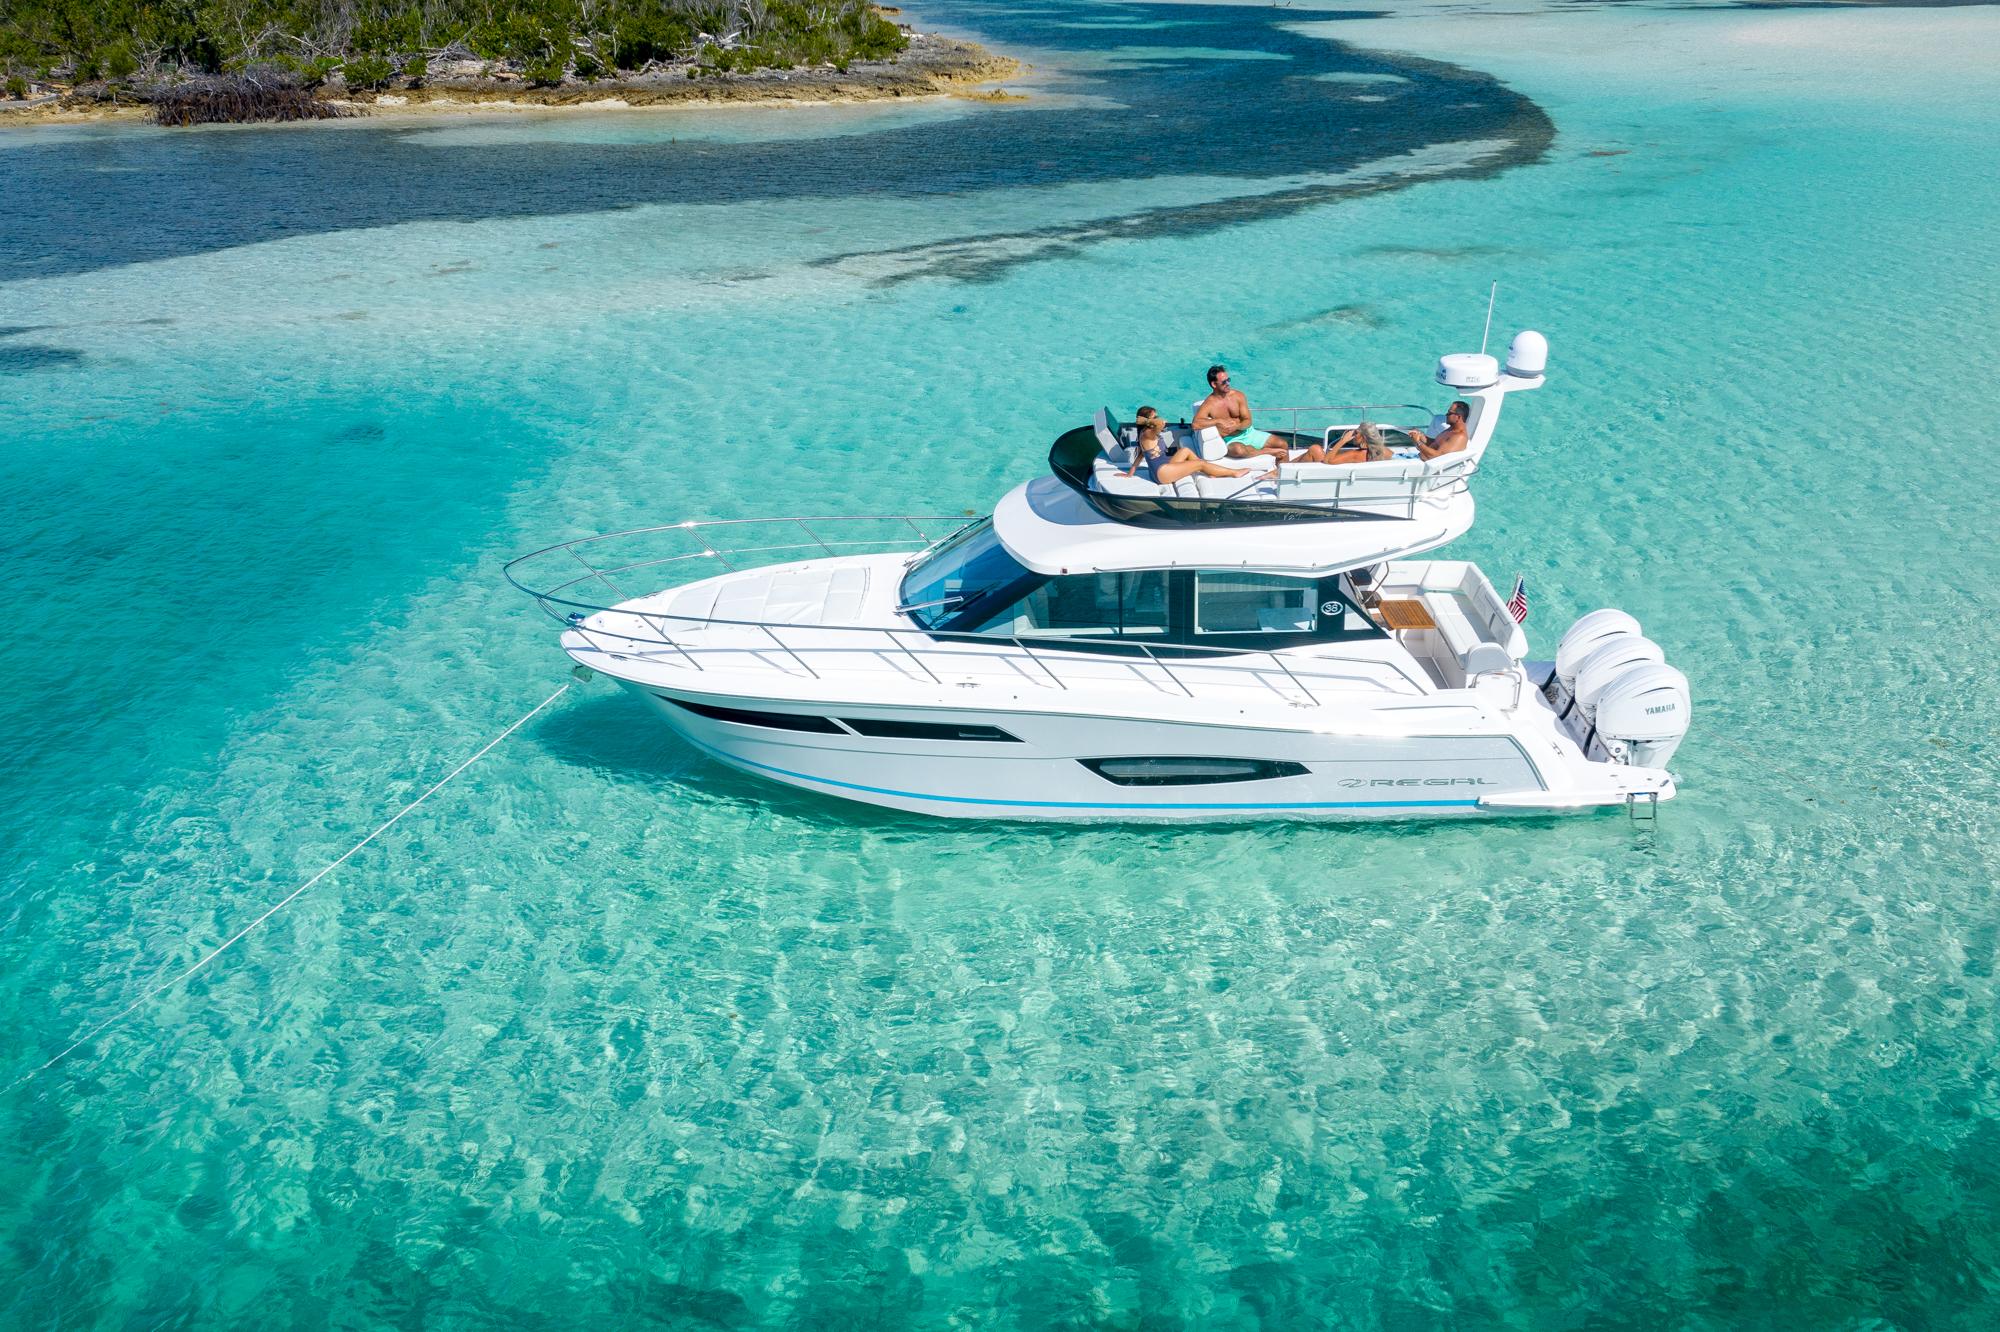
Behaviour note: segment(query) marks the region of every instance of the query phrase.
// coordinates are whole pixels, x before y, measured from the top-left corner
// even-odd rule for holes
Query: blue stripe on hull
[[[1119,810],[1218,810],[1241,811],[1270,810],[1404,809],[1479,808],[1477,799],[1420,801],[1216,802],[1186,803],[1050,801],[955,796],[915,792],[853,783],[801,773],[729,754],[681,732],[689,743],[718,760],[813,784],[917,801],[1016,808]]]

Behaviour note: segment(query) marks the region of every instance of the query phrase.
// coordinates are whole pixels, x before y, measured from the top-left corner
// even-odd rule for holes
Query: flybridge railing
[[[694,521],[580,538],[515,558],[503,568],[509,582],[533,598],[550,617],[610,656],[658,656],[706,674],[725,658],[738,670],[745,652],[772,651],[812,679],[850,664],[866,659],[904,661],[930,683],[945,685],[944,675],[968,664],[1021,663],[1025,677],[1065,691],[1085,679],[1102,685],[1104,664],[1122,660],[1158,672],[1149,682],[1194,699],[1197,684],[1213,687],[1220,672],[1229,682],[1257,684],[1294,703],[1286,684],[1313,707],[1321,703],[1305,681],[1327,688],[1381,685],[1374,673],[1391,669],[1419,693],[1429,689],[1394,661],[1359,663],[1282,654],[1265,649],[1154,644],[1135,638],[1062,637],[1030,642],[1014,634],[934,634],[912,625],[826,625],[684,614],[634,603],[705,577],[804,558],[911,552],[905,567],[977,519],[899,515]],[[720,627],[743,630],[764,643],[700,641],[690,632]],[[670,542],[685,547],[656,554],[645,547]],[[681,574],[662,582],[659,571]],[[619,616],[615,625],[594,619]]]
[[[1280,467],[1275,479],[1277,501],[1283,502],[1379,507],[1386,503],[1403,503],[1407,516],[1414,517],[1417,503],[1461,492],[1479,467],[1476,455],[1461,452],[1432,467],[1410,458],[1396,460],[1406,464],[1419,463],[1421,470],[1404,476],[1357,475],[1343,468],[1339,475],[1306,475]],[[1419,426],[1388,426],[1393,433],[1383,441],[1393,448],[1411,448],[1408,431],[1428,425],[1433,413],[1422,404],[1351,404],[1347,405],[1257,408],[1260,417],[1283,412],[1291,422],[1288,432],[1296,442],[1302,437],[1330,445],[1337,435],[1365,422],[1385,426],[1380,413],[1420,413],[1424,419]],[[1309,414],[1336,419],[1313,430],[1300,430],[1300,423]]]
[[[1311,472],[1303,471],[1297,463],[1279,467],[1274,479],[1274,501],[1281,504],[1329,506],[1333,508],[1412,518],[1418,517],[1419,506],[1446,501],[1469,488],[1469,481],[1479,468],[1479,459],[1470,452],[1447,456],[1447,461],[1427,463],[1412,459],[1397,460],[1408,471],[1386,475],[1354,472],[1356,467],[1392,467],[1390,460],[1372,464],[1342,464]]]
[[[1270,417],[1281,414],[1289,421],[1284,430],[1295,437],[1302,433],[1315,433],[1323,439],[1328,430],[1337,429],[1345,430],[1366,421],[1378,424],[1386,424],[1377,413],[1413,413],[1422,416],[1417,428],[1427,427],[1434,414],[1431,408],[1420,404],[1401,403],[1397,404],[1361,404],[1298,406],[1253,407],[1253,416],[1261,423],[1259,428],[1270,429]],[[1303,431],[1305,420],[1309,415],[1315,418],[1332,418],[1314,426],[1310,432]]]
[[[1416,519],[1424,506],[1446,502],[1465,491],[1480,462],[1475,451],[1426,460],[1413,455],[1408,431],[1430,424],[1431,412],[1422,405],[1373,403],[1256,408],[1256,421],[1290,437],[1295,450],[1330,442],[1362,422],[1385,426],[1385,443],[1406,457],[1328,466],[1283,460],[1274,472],[1258,472],[1235,484],[1221,479],[1185,479],[1170,486],[1108,484],[1100,476],[1101,438],[1090,425],[1071,429],[1054,441],[1049,456],[1051,471],[1095,509],[1118,521],[1148,526]],[[1184,422],[1174,443],[1194,443]],[[1129,423],[1118,423],[1129,443]],[[1398,417],[1415,418],[1400,426],[1392,421]]]
[[[533,597],[556,618],[568,622],[568,610],[598,611],[662,589],[628,590],[614,579],[652,569],[706,559],[726,573],[748,567],[743,561],[752,556],[829,556],[924,551],[976,520],[968,516],[832,516],[690,521],[578,538],[515,558],[502,568],[510,583]],[[612,592],[616,602],[578,600],[567,595],[578,587],[594,583]],[[684,548],[655,554],[651,547],[677,542]],[[620,548],[641,558],[622,558]],[[562,582],[547,581],[561,572]]]

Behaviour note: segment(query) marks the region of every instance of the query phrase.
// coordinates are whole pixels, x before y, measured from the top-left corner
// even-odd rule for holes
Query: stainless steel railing
[[[757,636],[809,678],[820,680],[843,663],[882,657],[885,647],[936,685],[961,666],[1025,662],[1024,677],[1067,692],[1089,666],[1096,684],[1107,661],[1128,660],[1142,679],[1190,698],[1221,680],[1262,686],[1288,701],[1323,707],[1307,680],[1323,688],[1385,687],[1376,672],[1392,671],[1417,694],[1432,688],[1395,661],[1348,662],[1253,648],[1200,647],[1198,660],[1179,661],[1139,638],[1070,637],[1033,644],[1014,634],[939,634],[903,625],[806,625],[678,613],[632,604],[677,586],[750,566],[806,558],[910,552],[904,567],[969,524],[965,517],[892,516],[693,521],[578,538],[518,557],[504,565],[504,576],[564,627],[612,655],[663,655],[704,674],[725,655],[739,668],[746,645],[697,641],[692,631],[731,627]],[[1123,656],[1064,651],[1064,647],[1115,648]],[[688,575],[664,580],[655,573],[634,584],[633,575],[668,570]],[[623,617],[615,627],[592,619],[605,613]],[[609,598],[584,595],[587,587],[603,588]]]
[[[1294,463],[1280,466],[1274,479],[1274,500],[1278,503],[1339,508],[1378,513],[1399,513],[1405,518],[1415,518],[1419,504],[1440,502],[1467,490],[1480,465],[1477,457],[1466,453],[1458,460],[1408,476],[1374,476],[1349,473],[1347,465],[1308,475],[1299,474]]]
[[[1422,415],[1422,424],[1427,425],[1434,415],[1432,409],[1421,404],[1377,404],[1253,407],[1253,416],[1261,421],[1276,413],[1284,413],[1291,423],[1287,431],[1295,436],[1301,433],[1301,427],[1308,414],[1318,417],[1331,417],[1322,425],[1316,425],[1310,433],[1324,434],[1326,429],[1351,427],[1363,420],[1371,420],[1378,424],[1387,424],[1379,416],[1370,414],[1410,412]]]
[[[1415,518],[1419,505],[1447,499],[1466,490],[1479,465],[1476,455],[1467,453],[1408,477],[1349,473],[1344,465],[1335,472],[1299,473],[1296,464],[1282,464],[1273,476],[1252,476],[1238,492],[1212,497],[1249,503],[1267,502]],[[1432,409],[1415,403],[1365,403],[1351,404],[1261,407],[1252,409],[1258,421],[1268,426],[1273,416],[1283,414],[1289,426],[1279,428],[1302,447],[1309,442],[1331,442],[1335,434],[1367,421],[1387,425],[1386,415],[1410,413],[1422,418],[1410,425],[1429,424]],[[1267,482],[1273,486],[1265,500],[1258,493]]]
[[[577,538],[511,559],[502,569],[509,582],[553,611],[554,603],[591,612],[614,608],[615,603],[575,601],[563,596],[568,590],[593,580],[610,590],[620,603],[646,594],[630,592],[612,581],[613,576],[695,560],[712,559],[726,571],[738,570],[747,556],[812,554],[827,556],[926,550],[976,520],[965,516],[894,516],[824,516],[690,521]],[[624,547],[647,547],[679,541],[684,548],[605,566],[584,556],[586,548],[595,556]],[[558,583],[547,583],[541,569],[552,561],[567,567],[565,559],[584,570]],[[769,534],[782,531],[795,539],[774,541]],[[753,545],[731,540],[739,534],[747,535]]]

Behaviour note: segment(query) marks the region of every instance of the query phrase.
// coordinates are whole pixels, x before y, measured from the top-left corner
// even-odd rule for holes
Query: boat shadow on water
[[[640,786],[659,792],[663,807],[740,806],[746,813],[793,817],[826,826],[916,830],[936,826],[936,820],[843,800],[799,788],[775,787],[705,756],[659,722],[643,702],[621,692],[582,699],[536,725],[531,738],[544,752],[569,765],[619,783]]]

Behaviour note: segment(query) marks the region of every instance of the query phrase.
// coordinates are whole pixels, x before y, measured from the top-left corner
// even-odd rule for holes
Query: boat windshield
[[[901,587],[901,610],[924,629],[934,630],[982,603],[991,603],[1038,577],[1014,560],[997,538],[990,517],[970,525],[946,540],[906,574]]]

